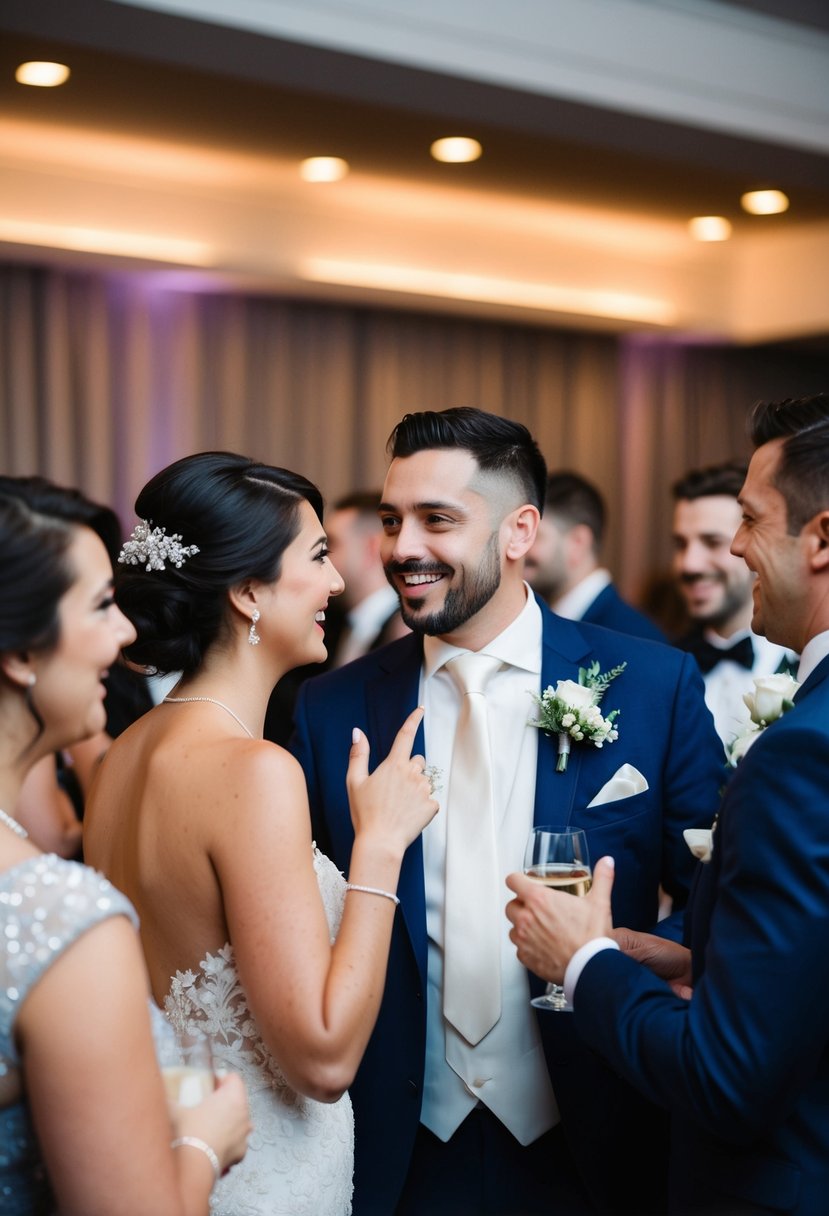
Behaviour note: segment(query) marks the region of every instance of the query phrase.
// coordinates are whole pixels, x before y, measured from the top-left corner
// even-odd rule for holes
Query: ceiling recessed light
[[[482,146],[475,138],[457,136],[438,139],[432,143],[430,150],[434,159],[446,163],[467,163],[477,160],[482,154]]]
[[[55,87],[61,85],[69,78],[70,70],[68,66],[56,62],[40,61],[28,61],[19,65],[15,73],[15,78],[18,83],[41,87]]]
[[[706,242],[724,241],[730,239],[732,228],[731,224],[726,218],[719,216],[699,216],[691,219],[688,225],[691,236],[697,241]]]
[[[321,156],[304,159],[300,165],[300,175],[306,182],[334,182],[343,179],[349,171],[349,165],[347,161],[338,157]]]
[[[789,199],[782,191],[774,189],[763,189],[745,192],[741,198],[741,204],[744,210],[753,215],[770,215],[785,212],[789,206]]]

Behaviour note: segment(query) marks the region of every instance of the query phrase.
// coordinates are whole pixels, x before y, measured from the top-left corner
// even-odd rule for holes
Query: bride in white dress
[[[295,474],[225,453],[203,453],[177,462],[148,482],[135,504],[141,522],[124,549],[117,599],[139,634],[127,657],[161,671],[184,672],[172,694],[119,737],[107,754],[85,810],[84,856],[130,898],[136,908],[155,1001],[175,1025],[197,1024],[211,1035],[218,1065],[240,1071],[248,1084],[254,1129],[246,1159],[213,1190],[212,1210],[222,1216],[344,1216],[351,1211],[353,1122],[347,1090],[370,1035],[381,1001],[402,855],[437,810],[421,756],[410,756],[421,710],[404,722],[389,758],[368,776],[369,741],[356,729],[350,756],[330,756],[347,782],[356,832],[348,881],[314,848],[303,771],[289,753],[261,739],[266,707],[274,685],[287,669],[325,659],[324,616],[329,597],[341,593],[344,583],[326,556],[321,499],[314,486]]]

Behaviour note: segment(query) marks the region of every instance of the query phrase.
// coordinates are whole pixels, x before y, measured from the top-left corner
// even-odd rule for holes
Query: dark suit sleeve
[[[715,837],[720,872],[710,884],[706,908],[701,894],[695,894],[691,920],[708,919],[702,971],[690,1003],[682,1001],[646,970],[616,951],[603,951],[586,965],[575,991],[575,1019],[578,1033],[649,1099],[689,1118],[723,1141],[743,1144],[781,1123],[816,1076],[829,1040],[829,969],[824,962],[829,931],[829,832],[827,828],[828,759],[826,731],[785,728],[786,719],[772,727],[745,757],[731,782]]]

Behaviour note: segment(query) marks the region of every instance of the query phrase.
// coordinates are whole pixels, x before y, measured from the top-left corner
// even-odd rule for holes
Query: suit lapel
[[[557,772],[558,740],[539,731],[534,814],[535,825],[550,824],[570,825],[584,748],[572,747],[565,773]],[[577,623],[556,616],[539,600],[543,612],[541,689],[555,685],[560,679],[578,680],[578,668],[584,665],[592,652]]]
[[[386,651],[380,652],[381,663],[378,675],[366,685],[368,733],[371,749],[370,767],[372,771],[389,752],[397,732],[405,719],[417,707],[422,659],[422,640],[413,634]],[[416,957],[422,980],[425,986],[427,967],[427,942],[422,840],[419,836],[404,854],[398,887],[400,908]],[[425,749],[423,726],[421,722],[414,744],[414,753],[424,754]]]

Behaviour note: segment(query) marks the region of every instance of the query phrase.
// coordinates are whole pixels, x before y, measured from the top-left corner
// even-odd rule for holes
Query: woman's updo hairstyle
[[[319,490],[301,475],[228,452],[204,452],[185,457],[156,474],[138,495],[135,513],[152,528],[162,528],[167,537],[178,535],[183,548],[197,547],[198,552],[184,558],[179,568],[167,559],[164,570],[146,569],[144,565],[119,564],[116,576],[117,604],[137,629],[137,641],[124,650],[129,660],[163,673],[180,671],[188,675],[199,667],[207,650],[219,638],[228,614],[227,591],[248,578],[267,583],[275,581],[280,573],[282,554],[300,532],[299,509],[305,499],[322,521],[323,503]]]
[[[58,644],[60,635],[59,602],[78,576],[67,554],[75,532],[70,524],[34,511],[26,502],[0,489],[0,653],[48,652]]]

